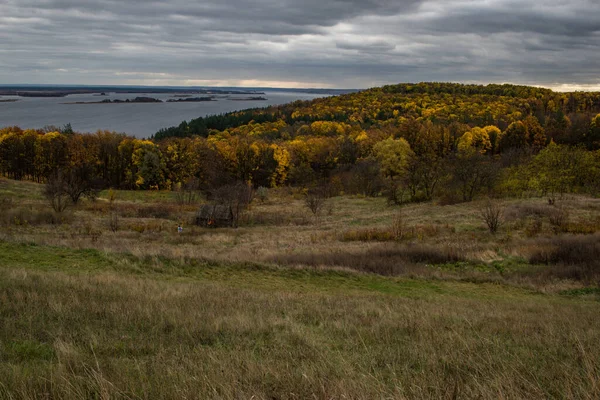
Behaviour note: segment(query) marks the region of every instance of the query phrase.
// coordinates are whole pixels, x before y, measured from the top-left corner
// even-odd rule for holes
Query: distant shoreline
[[[68,88],[64,87],[54,87],[50,88],[44,87],[4,87],[0,86],[0,96],[10,96],[29,97],[46,98],[65,97],[69,95],[82,94],[90,94],[100,96],[110,93],[119,94],[134,94],[153,93],[162,94],[166,93],[191,95],[195,94],[212,95],[264,95],[265,93],[261,91],[235,90],[215,89],[206,89],[154,88],[107,88],[101,89],[97,87]]]
[[[97,95],[113,93],[120,94],[147,94],[151,93],[205,95],[250,95],[254,96],[267,94],[272,91],[277,92],[286,92],[325,95],[338,95],[356,92],[361,89],[337,89],[315,88],[286,88],[264,87],[232,87],[223,86],[219,87],[203,86],[143,86],[133,85],[129,86],[123,85],[72,85],[66,84],[58,85],[36,84],[0,84],[0,96],[7,95],[26,97],[63,97],[75,94],[88,94]]]

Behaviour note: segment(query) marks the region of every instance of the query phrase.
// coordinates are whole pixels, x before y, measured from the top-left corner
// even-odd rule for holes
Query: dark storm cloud
[[[400,81],[429,81],[510,82],[556,86],[561,85],[600,86],[597,70],[600,60],[600,4],[596,1],[579,1],[443,0],[344,0],[332,1],[320,0],[292,1],[261,0],[252,2],[211,0],[202,2],[129,0],[0,0],[0,83],[58,83],[251,85],[365,87]]]

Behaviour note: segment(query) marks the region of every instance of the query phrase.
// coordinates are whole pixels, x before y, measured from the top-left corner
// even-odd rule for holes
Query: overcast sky
[[[556,89],[600,89],[600,0],[279,0],[244,1],[240,0],[168,1],[132,0],[0,0],[0,83],[180,85],[364,88],[389,83],[431,81],[516,83],[546,86]]]

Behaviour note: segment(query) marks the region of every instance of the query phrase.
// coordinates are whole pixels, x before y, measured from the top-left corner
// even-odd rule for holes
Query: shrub
[[[500,226],[503,214],[503,208],[497,203],[489,200],[481,210],[480,213],[481,217],[484,221],[489,229],[490,233],[495,234]]]
[[[325,195],[324,195],[323,191],[317,188],[318,189],[313,189],[309,190],[305,197],[305,204],[308,209],[312,212],[315,217],[319,216],[321,212],[325,205],[326,199]]]
[[[261,186],[256,191],[256,196],[261,203],[263,203],[268,199],[268,195],[269,193],[268,188]]]

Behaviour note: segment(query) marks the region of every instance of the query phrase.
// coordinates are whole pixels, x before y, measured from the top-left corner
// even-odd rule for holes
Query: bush
[[[260,186],[256,191],[256,196],[261,203],[264,203],[268,198],[269,191],[268,188]]]
[[[503,212],[503,208],[497,203],[489,200],[481,210],[480,213],[481,217],[484,221],[489,229],[490,233],[495,234],[498,230],[502,221]]]
[[[323,188],[313,188],[308,191],[305,197],[305,204],[308,209],[312,212],[315,217],[319,216],[325,205],[326,201],[326,197]]]

